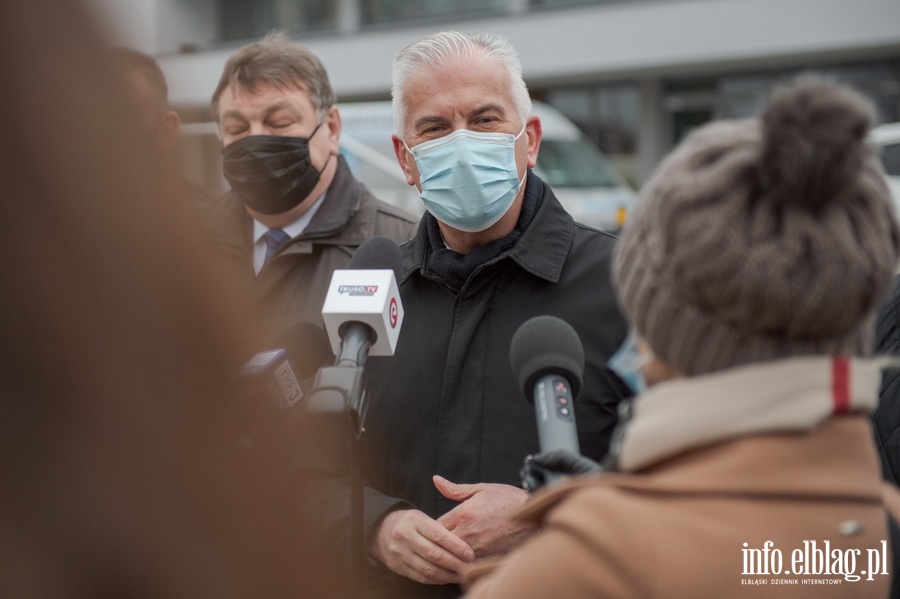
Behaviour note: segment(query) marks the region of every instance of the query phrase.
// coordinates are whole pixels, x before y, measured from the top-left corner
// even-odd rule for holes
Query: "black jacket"
[[[893,368],[884,370],[879,396],[879,404],[873,416],[875,439],[880,456],[885,480],[897,485],[900,472],[900,369]],[[894,281],[890,291],[880,307],[876,318],[875,343],[875,354],[886,354],[900,356],[900,275],[894,277]],[[900,566],[900,525],[895,519],[889,518],[893,556],[893,567],[891,572],[897,573]],[[900,598],[900,577],[894,575],[890,598]]]
[[[884,478],[897,485],[900,472],[900,369],[887,369],[883,376],[878,408],[874,414],[875,436],[883,467]],[[897,276],[888,295],[880,307],[876,318],[876,354],[888,354],[900,356],[900,276]]]
[[[547,185],[530,172],[525,193],[538,206],[534,218],[511,249],[477,267],[458,289],[431,269],[427,230],[429,215],[425,214],[416,237],[401,247],[404,257],[400,288],[405,315],[394,358],[370,358],[367,367],[370,396],[364,443],[365,461],[371,486],[366,495],[367,537],[377,521],[392,509],[411,505],[437,519],[456,505],[439,494],[430,477],[437,473],[456,483],[492,482],[518,486],[524,457],[539,450],[535,412],[516,381],[509,360],[510,340],[520,325],[533,316],[552,315],[564,319],[578,331],[585,349],[584,389],[574,403],[582,453],[598,461],[605,454],[617,419],[617,404],[629,392],[605,365],[624,339],[628,328],[619,310],[609,275],[615,237],[574,223]],[[458,587],[423,586],[404,580],[384,596],[442,597],[459,595]]]

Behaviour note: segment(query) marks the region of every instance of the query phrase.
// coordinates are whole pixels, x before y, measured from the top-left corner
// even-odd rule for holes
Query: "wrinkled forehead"
[[[282,77],[267,77],[259,76],[253,77],[240,75],[233,78],[225,88],[223,94],[230,94],[233,96],[241,93],[256,94],[261,92],[275,90],[286,93],[295,92],[299,91],[309,95],[309,88],[307,82],[301,78],[296,76],[290,77],[286,76]]]
[[[496,59],[489,57],[478,57],[475,62],[467,61],[462,58],[445,62],[440,64],[424,66],[412,75],[403,89],[404,101],[408,111],[414,106],[437,105],[439,100],[448,100],[459,101],[465,98],[482,103],[514,104],[514,97],[508,76],[502,65]],[[473,94],[480,98],[472,98]]]

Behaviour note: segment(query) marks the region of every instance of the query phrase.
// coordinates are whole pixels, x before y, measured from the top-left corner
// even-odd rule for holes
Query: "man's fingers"
[[[425,584],[444,584],[460,582],[459,571],[465,563],[474,560],[474,551],[461,539],[417,509],[392,513],[386,517],[379,530],[379,536],[383,544],[376,556],[392,570],[404,576]]]
[[[414,553],[408,556],[404,563],[407,569],[406,573],[400,572],[409,578],[424,584],[433,584],[438,585],[445,584],[458,583],[461,581],[461,577],[457,571],[444,568]]]
[[[441,494],[450,499],[457,501],[464,501],[476,493],[475,485],[458,484],[450,481],[438,475],[433,475],[433,482]]]
[[[465,563],[474,560],[474,551],[463,541],[432,520],[424,520],[417,523],[416,533],[411,552],[406,554],[402,560],[410,572],[407,576],[425,584],[444,584],[461,582],[459,571]]]
[[[464,563],[472,562],[475,557],[474,551],[468,544],[455,534],[446,529],[443,525],[435,521],[429,521],[418,529],[423,538],[433,543],[433,548],[438,550],[434,555],[435,559],[429,560],[444,566],[456,570]],[[455,559],[452,565],[444,561],[447,552]]]

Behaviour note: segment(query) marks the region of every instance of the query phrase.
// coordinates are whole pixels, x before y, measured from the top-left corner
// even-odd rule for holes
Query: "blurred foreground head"
[[[181,202],[157,193],[159,156],[140,129],[140,110],[103,67],[106,47],[80,1],[34,0],[0,4],[0,72],[6,90],[0,99],[0,125],[5,135],[0,151],[0,248],[0,497],[0,596],[7,597],[235,597],[302,596],[327,569],[307,561],[286,443],[273,432],[263,446],[247,444],[245,425],[277,417],[265,407],[232,402],[230,376],[258,344],[239,326],[231,296],[203,244],[196,240]]]
[[[897,262],[900,237],[879,162],[863,141],[873,119],[871,106],[855,92],[822,79],[803,78],[794,86],[776,91],[758,120],[715,122],[694,132],[662,163],[642,193],[617,249],[614,274],[622,308],[656,356],[687,376],[709,373],[745,364],[803,355],[867,356],[872,345],[871,315],[885,293]]]
[[[131,48],[117,47],[108,52],[109,65],[122,80],[126,92],[133,94],[133,100],[142,111],[139,115],[146,134],[158,141],[162,151],[172,150],[177,142],[180,132],[180,118],[177,112],[171,109],[169,105],[167,81],[159,65],[153,57]]]

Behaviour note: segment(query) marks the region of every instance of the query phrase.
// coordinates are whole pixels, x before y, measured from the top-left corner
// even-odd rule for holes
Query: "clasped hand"
[[[394,572],[425,584],[460,583],[460,571],[465,564],[481,557],[508,551],[534,530],[529,525],[513,521],[510,516],[527,500],[527,492],[510,485],[487,483],[457,484],[435,475],[433,480],[436,487],[445,497],[462,503],[436,520],[417,510],[402,510],[389,513],[382,521],[369,546],[369,553]]]

